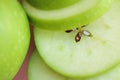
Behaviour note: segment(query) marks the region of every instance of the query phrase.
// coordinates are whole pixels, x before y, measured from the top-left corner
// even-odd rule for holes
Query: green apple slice
[[[108,72],[99,76],[93,78],[87,79],[85,80],[120,80],[120,74],[119,76],[120,72],[120,63],[119,65],[112,70],[111,70]],[[80,80],[82,79],[78,79],[76,80]],[[75,80],[74,78],[73,80]]]
[[[120,64],[113,69],[108,71],[109,72],[104,73],[101,75],[89,78],[85,79],[66,79],[69,80],[120,80]]]
[[[28,80],[66,80],[66,78],[62,76],[61,76],[50,69],[44,62],[40,57],[40,56],[37,51],[38,50],[34,50],[33,54],[31,55],[28,67]]]
[[[66,33],[62,31],[52,31],[41,29],[40,29],[37,27],[35,27],[34,32],[35,37],[35,41],[37,48],[40,53],[40,54],[47,64],[53,69],[63,75],[70,77],[87,77],[99,74],[104,72],[112,68],[120,62],[120,39],[120,26],[120,10],[119,12],[120,6],[114,4],[109,12],[98,20],[93,23],[90,24],[83,29],[90,31],[93,36],[91,37],[86,36],[82,36],[82,38],[77,44],[74,40],[74,38],[76,34],[76,32]]]
[[[28,67],[28,80],[120,80],[120,75],[119,77],[120,71],[120,64],[113,69],[108,71],[109,72],[104,73],[101,75],[94,77],[86,79],[74,79],[66,78],[58,74],[49,68],[48,65],[47,66],[41,58],[37,50],[34,50],[34,51],[31,56]]]
[[[30,18],[30,19],[34,26],[36,26],[44,29],[55,30],[65,30],[74,28],[79,27],[81,27],[83,25],[88,24],[94,21],[104,14],[104,13],[108,11],[111,5],[112,1],[112,0],[82,0],[76,1],[71,0],[70,3],[71,5],[67,5],[66,8],[65,6],[64,8],[65,4],[63,5],[59,5],[60,8],[49,10],[45,10],[44,7],[47,6],[49,7],[49,5],[47,5],[48,1],[50,2],[48,3],[53,3],[49,1],[52,1],[52,0],[43,0],[45,1],[39,0],[24,0],[23,3],[23,5]],[[55,2],[54,1],[55,6],[53,7],[56,7],[59,3],[61,0],[56,1],[54,0]],[[41,8],[38,7],[34,5],[38,5],[38,6],[43,3],[41,2],[45,2],[42,4],[44,5],[43,8],[39,9]],[[67,2],[64,0],[65,3],[69,3],[69,1]],[[72,1],[73,1],[73,3],[72,5],[71,2]],[[46,1],[47,3],[45,3]]]

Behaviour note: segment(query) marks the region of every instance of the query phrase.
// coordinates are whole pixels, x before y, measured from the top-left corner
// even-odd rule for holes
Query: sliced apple
[[[46,66],[46,62],[45,64],[44,62],[41,58],[37,50],[34,50],[34,51],[31,56],[28,67],[28,80],[120,80],[120,74],[119,76],[120,72],[120,64],[113,69],[108,71],[109,72],[104,73],[101,75],[89,78],[83,79],[71,79],[73,78],[69,79],[71,78],[67,78],[63,76],[62,76],[55,72],[51,69],[50,70],[50,66],[49,68],[47,64]]]
[[[113,69],[108,71],[109,72],[104,73],[101,75],[89,78],[83,79],[66,79],[69,80],[120,80],[120,74],[119,76],[120,72],[120,64]]]
[[[83,25],[88,24],[94,21],[104,14],[104,13],[108,11],[111,5],[112,1],[112,0],[83,0],[75,1],[71,0],[69,3],[69,0],[67,1],[64,0],[63,2],[63,3],[62,2],[61,0],[54,0],[54,2],[51,1],[53,0],[43,0],[45,1],[39,0],[24,0],[23,3],[23,5],[30,18],[30,19],[34,26],[36,26],[44,29],[55,30],[65,30],[74,28],[79,27],[81,27]],[[59,10],[58,8],[54,10],[55,9],[50,10],[48,10],[42,9],[46,7],[45,6],[49,9],[50,4],[48,6],[48,2],[47,1],[49,1],[49,3],[55,3],[54,4],[56,5],[51,6],[56,8],[56,6],[59,5]],[[64,7],[65,5],[69,4],[70,3],[71,5]],[[61,5],[58,4],[62,4],[63,4],[64,2],[67,3],[67,4]],[[43,5],[44,6],[40,8],[40,4],[41,4]],[[72,1],[73,3],[73,4],[71,3]],[[59,2],[61,1],[61,3]]]
[[[113,69],[104,74],[98,76],[93,78],[85,79],[88,80],[120,80],[120,74],[119,76],[120,72],[120,64]],[[79,78],[78,80],[80,80]],[[74,78],[74,80],[75,80],[75,79]]]
[[[33,54],[31,56],[28,68],[28,80],[66,80],[66,78],[56,73],[49,68],[40,57],[40,56],[37,51],[38,50],[34,50]]]
[[[81,39],[77,44],[74,40],[76,33],[77,32],[66,33],[62,31],[52,31],[40,29],[37,27],[34,28],[35,41],[37,48],[45,62],[53,69],[63,75],[70,77],[87,77],[95,75],[100,74],[112,68],[118,64],[119,63],[120,63],[120,40],[120,21],[120,10],[119,12],[120,6],[116,4],[118,3],[114,4],[109,12],[98,20],[93,23],[90,24],[83,28],[85,30],[89,31],[92,35],[92,37],[82,35]]]

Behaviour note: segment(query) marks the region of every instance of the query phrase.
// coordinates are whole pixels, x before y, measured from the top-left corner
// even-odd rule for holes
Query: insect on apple
[[[77,31],[77,33],[75,37],[75,41],[78,42],[81,40],[82,35],[90,37],[92,37],[91,31],[90,33],[88,30],[84,30],[83,28],[87,26],[86,25],[82,25],[84,26],[81,26],[81,28],[72,29],[64,31],[67,33],[70,33],[74,31]]]

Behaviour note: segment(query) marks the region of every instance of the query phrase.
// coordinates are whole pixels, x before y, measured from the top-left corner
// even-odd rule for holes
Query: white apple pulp
[[[29,64],[28,67],[28,80],[66,80],[66,78],[56,73],[47,66],[47,63],[46,65],[40,56],[37,50],[34,50],[30,58]]]
[[[109,70],[109,71],[102,74],[101,75],[88,78],[81,79],[81,78],[76,79],[74,78],[68,78],[61,75],[60,75],[54,71],[49,67],[48,66],[42,59],[39,54],[37,50],[34,50],[30,58],[29,64],[28,67],[28,80],[120,80],[120,75],[119,77],[120,71],[120,64],[118,65],[113,69]]]
[[[119,10],[120,6],[115,4],[114,4],[111,9],[111,10],[107,12],[108,13],[94,22],[90,24],[83,29],[85,29],[92,33],[93,37],[82,36],[82,37],[79,43],[76,43],[74,40],[75,32],[69,33],[71,34],[66,33],[63,31],[52,31],[40,29],[37,27],[35,27],[34,32],[35,38],[35,42],[38,50],[41,56],[48,65],[57,72],[63,75],[70,77],[88,77],[97,75],[102,73],[112,68],[118,64],[119,62],[120,64],[120,34],[120,26],[120,12]]]

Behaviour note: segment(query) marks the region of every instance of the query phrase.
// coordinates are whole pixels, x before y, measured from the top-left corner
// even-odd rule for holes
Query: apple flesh
[[[0,80],[12,80],[18,71],[25,57],[29,46],[30,38],[30,34],[29,25],[26,15],[24,11],[17,0],[1,0],[0,3]]]
[[[49,67],[48,66],[43,60],[36,49],[32,52],[32,55],[31,55],[28,67],[28,80],[120,80],[120,75],[119,77],[120,71],[120,64],[115,67],[115,68],[108,71],[100,75],[93,77],[81,79],[79,77],[78,79],[72,78],[67,78],[61,75],[60,75],[54,71]]]
[[[48,67],[46,63],[44,63],[44,62],[40,56],[37,50],[35,49],[32,53],[32,55],[31,55],[28,67],[28,80],[64,80],[68,79],[56,73]]]
[[[48,65],[57,72],[63,75],[70,77],[88,77],[97,75],[103,73],[108,70],[112,68],[118,64],[119,63],[120,63],[120,39],[120,26],[119,28],[120,22],[120,15],[119,6],[116,2],[115,4],[113,4],[111,9],[103,16],[94,22],[90,24],[83,28],[82,29],[87,30],[94,36],[90,37],[86,36],[83,35],[80,41],[77,44],[74,40],[76,33],[75,31],[72,32],[68,34],[63,31],[53,31],[41,29],[37,27],[34,27],[34,31],[35,39],[36,46],[41,56]]]

